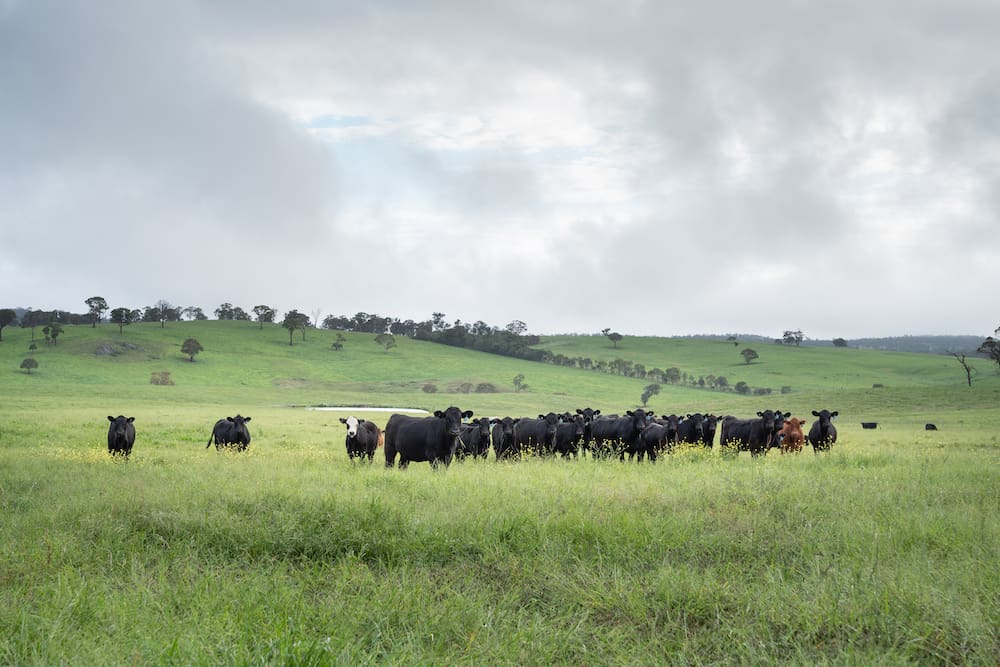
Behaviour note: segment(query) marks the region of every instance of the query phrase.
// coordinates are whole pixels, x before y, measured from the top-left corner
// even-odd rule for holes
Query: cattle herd
[[[798,453],[808,442],[815,452],[828,451],[837,440],[837,431],[832,422],[839,412],[824,410],[811,412],[815,418],[807,434],[802,429],[808,422],[780,410],[762,410],[749,419],[700,413],[662,416],[640,409],[626,411],[624,415],[607,415],[588,407],[571,412],[539,414],[537,418],[487,417],[473,418],[473,411],[451,407],[422,418],[393,413],[383,431],[372,421],[350,417],[339,419],[347,428],[345,442],[348,458],[372,461],[378,448],[384,448],[386,467],[406,466],[411,462],[429,462],[432,466],[449,465],[455,457],[487,458],[492,445],[496,460],[512,460],[527,456],[575,458],[584,453],[594,459],[611,458],[655,461],[660,455],[672,453],[681,443],[712,449],[718,432],[720,446],[727,451],[746,451],[756,458],[777,447],[783,453]],[[251,418],[238,415],[216,421],[206,447],[245,451],[252,440],[247,425]],[[134,417],[109,417],[108,453],[128,457],[135,441]]]

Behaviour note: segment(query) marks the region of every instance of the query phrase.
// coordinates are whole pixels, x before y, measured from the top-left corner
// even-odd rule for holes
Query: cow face
[[[345,424],[347,431],[347,435],[352,438],[357,436],[359,426],[364,420],[359,420],[353,416],[346,418],[340,418],[341,423]]]
[[[127,418],[121,415],[117,417],[113,417],[109,415],[108,419],[111,424],[109,428],[109,434],[113,436],[116,440],[120,439],[124,440],[128,432],[128,424],[134,423],[134,417],[129,417]]]
[[[645,428],[647,420],[646,417],[646,412],[641,408],[634,411],[627,411],[626,415],[631,418],[632,422],[633,433],[639,433]]]
[[[590,425],[595,418],[600,415],[600,410],[594,410],[588,407],[583,409],[577,409],[576,413],[582,416],[584,420],[585,425]]]
[[[685,422],[690,430],[692,438],[697,441],[704,441],[705,437],[704,420],[704,416],[700,413],[693,414],[687,414],[685,418]]]
[[[543,415],[539,415],[539,419],[545,421],[545,434],[544,441],[551,445],[555,445],[557,426],[561,420],[559,416],[552,412]]]
[[[481,437],[487,442],[489,441],[491,425],[495,423],[495,420],[484,417],[474,421],[474,425],[478,428]]]
[[[759,411],[755,414],[761,419],[761,425],[762,431],[766,434],[774,432],[775,416],[773,410],[766,410],[764,411]]]
[[[472,411],[468,411],[462,412],[459,408],[452,406],[443,411],[435,411],[434,416],[445,420],[445,428],[448,435],[458,438],[461,432],[462,418],[470,418],[474,415]]]

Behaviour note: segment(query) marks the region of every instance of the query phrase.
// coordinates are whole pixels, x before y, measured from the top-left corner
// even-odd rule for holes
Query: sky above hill
[[[211,312],[221,303],[343,315],[365,312],[421,321],[440,311],[451,321],[526,322],[531,333],[595,333],[606,327],[628,334],[671,335],[736,332],[778,336],[789,328],[814,338],[925,334],[991,334],[1000,322],[1000,62],[1000,4],[988,1],[900,0],[824,3],[783,0],[476,2],[181,0],[169,3],[0,0],[0,306],[86,311],[85,298],[102,295],[112,307],[141,308],[162,300]]]

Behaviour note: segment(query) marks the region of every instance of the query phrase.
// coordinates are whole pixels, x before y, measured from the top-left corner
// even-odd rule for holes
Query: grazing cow
[[[206,448],[212,445],[213,439],[217,450],[230,446],[237,451],[245,451],[250,443],[251,437],[246,425],[252,418],[248,416],[244,417],[238,414],[236,416],[218,420],[214,426]]]
[[[773,432],[775,413],[771,409],[757,412],[757,419],[740,419],[733,416],[725,416],[722,421],[721,441],[722,447],[735,447],[738,451],[749,451],[753,457],[765,454],[770,445]]]
[[[607,417],[596,418],[592,423],[593,443],[593,453],[598,456],[609,456],[612,452],[620,453],[628,448],[638,451],[642,432],[647,424],[647,413],[642,408],[634,411],[627,411],[626,416],[613,418]]]
[[[593,438],[592,422],[601,415],[600,409],[595,410],[589,407],[582,409],[577,409],[576,413],[584,418],[584,427],[585,431],[583,441],[583,449],[589,451]]]
[[[925,430],[931,431],[935,431],[938,430],[937,426],[933,423],[926,423],[925,426]]]
[[[562,416],[562,420],[557,426],[553,451],[559,454],[564,458],[577,457],[579,448],[584,441],[586,433],[585,417],[581,414],[574,414],[566,413]]]
[[[492,443],[497,461],[503,458],[510,458],[515,454],[514,445],[514,426],[520,420],[509,417],[505,417],[498,420],[495,424],[492,431]]]
[[[792,417],[785,421],[779,434],[780,444],[782,454],[787,453],[797,453],[801,452],[804,442],[804,435],[801,427],[807,423],[807,421]]]
[[[817,419],[812,425],[808,434],[808,439],[813,448],[814,452],[825,451],[829,451],[837,438],[837,429],[832,423],[832,419],[838,415],[837,411],[831,412],[825,409],[818,411],[813,410],[812,413]],[[873,424],[871,428],[875,428],[875,423],[871,423]]]
[[[361,459],[367,456],[369,463],[373,459],[376,449],[381,443],[382,435],[381,431],[375,423],[364,419],[360,420],[353,416],[346,418],[340,418],[340,422],[344,424],[347,429],[345,443],[348,456],[352,460],[356,457]]]
[[[109,454],[113,456],[121,455],[127,458],[130,454],[134,444],[135,438],[134,417],[125,417],[121,415],[117,417],[113,417],[109,415],[108,420],[110,424],[107,438]]]
[[[557,426],[561,421],[561,417],[551,412],[534,419],[528,418],[521,418],[514,427],[514,444],[516,452],[529,451],[539,455],[547,455],[555,452],[555,446]]]
[[[625,450],[631,459],[634,454],[638,453],[639,460],[642,460],[643,454],[648,453],[651,463],[662,452],[672,453],[678,441],[678,430],[681,418],[675,414],[664,418],[657,419],[643,430],[641,438],[641,448],[637,451]]]
[[[443,411],[437,410],[432,417],[420,418],[394,413],[387,422],[384,440],[386,467],[393,467],[398,453],[400,468],[406,468],[411,461],[427,461],[436,469],[441,462],[448,467],[461,441],[462,418],[472,418],[473,411],[463,411],[453,406]]]
[[[704,443],[706,448],[711,449],[713,446],[719,423],[724,417],[721,416],[706,414],[704,417],[703,425],[704,431]]]
[[[879,423],[875,422],[861,422],[861,425],[863,429],[871,430],[872,429],[876,429]]]
[[[482,417],[473,421],[471,424],[463,424],[461,431],[461,445],[460,450],[463,455],[467,455],[476,458],[485,458],[488,454],[490,443],[490,431],[491,427],[497,420],[486,417]]]

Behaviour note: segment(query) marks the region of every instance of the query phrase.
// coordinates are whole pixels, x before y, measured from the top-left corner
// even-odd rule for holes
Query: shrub
[[[425,393],[431,394],[437,392],[437,386],[433,383],[429,382],[423,385],[422,390]]]
[[[155,372],[151,373],[150,384],[157,385],[175,385],[174,381],[170,378],[170,372],[163,371],[161,372]]]
[[[491,383],[479,383],[475,389],[475,393],[498,393],[497,387]]]

